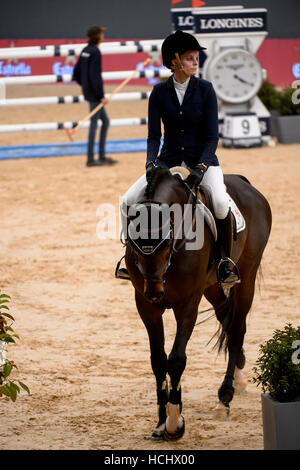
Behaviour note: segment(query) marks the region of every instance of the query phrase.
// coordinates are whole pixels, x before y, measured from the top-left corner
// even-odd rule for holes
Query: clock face
[[[207,63],[206,72],[203,70],[204,75],[213,83],[216,93],[223,101],[231,103],[240,103],[245,102],[254,97],[260,88],[262,81],[262,71],[261,66],[258,60],[254,55],[247,51],[242,49],[233,49],[223,51]]]

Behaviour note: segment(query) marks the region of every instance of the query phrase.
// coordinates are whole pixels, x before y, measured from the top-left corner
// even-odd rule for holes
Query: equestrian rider
[[[232,240],[232,225],[228,197],[225,189],[223,175],[216,153],[219,135],[218,128],[218,111],[216,95],[212,85],[209,81],[196,77],[198,69],[198,53],[203,49],[193,35],[180,31],[176,31],[165,39],[162,45],[162,59],[165,66],[173,71],[173,75],[166,81],[158,83],[153,89],[149,99],[147,152],[146,173],[127,191],[122,200],[127,206],[136,202],[135,196],[147,185],[147,178],[156,166],[160,166],[169,168],[182,165],[194,170],[199,177],[202,185],[207,187],[210,192],[216,219],[219,246],[223,257],[219,271],[221,282],[234,283],[238,281],[238,277],[231,267],[229,262]],[[164,126],[164,141],[159,155],[161,136],[161,120]],[[126,278],[126,269],[119,269],[120,277]]]
[[[106,27],[100,27],[95,25],[90,27],[87,32],[88,40],[88,45],[82,50],[79,58],[74,68],[73,74],[73,78],[82,88],[85,100],[89,102],[90,112],[101,103],[100,102],[107,105],[108,101],[104,94],[102,75],[102,58],[99,46],[103,40]],[[89,130],[87,154],[87,160],[86,164],[88,167],[95,166],[111,165],[117,162],[117,161],[105,155],[105,149],[107,132],[109,127],[109,118],[103,106],[100,110],[91,117]],[[96,161],[94,158],[94,144],[98,119],[102,121],[99,144],[99,157]]]

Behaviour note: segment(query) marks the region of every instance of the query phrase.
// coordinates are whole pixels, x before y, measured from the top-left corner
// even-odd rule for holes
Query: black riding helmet
[[[168,36],[164,41],[162,45],[161,51],[162,55],[163,65],[170,69],[172,68],[172,60],[175,59],[175,53],[178,53],[180,56],[189,50],[195,50],[200,51],[206,49],[200,45],[197,39],[192,35],[179,30],[174,33]]]

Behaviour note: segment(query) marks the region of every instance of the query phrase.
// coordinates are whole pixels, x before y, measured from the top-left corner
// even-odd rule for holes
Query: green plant
[[[268,393],[274,399],[280,402],[300,401],[300,368],[299,359],[295,358],[299,352],[300,338],[300,327],[294,328],[289,322],[282,330],[275,330],[271,339],[262,345],[260,345],[260,355],[256,362],[256,366],[253,370],[255,375],[253,381],[257,386],[261,385],[264,393]]]
[[[275,85],[270,82],[266,80],[267,81],[264,81],[258,93],[258,96],[261,100],[268,110],[273,110],[277,108],[279,104],[280,98],[280,94],[279,90],[276,89]]]
[[[9,312],[9,308],[8,304],[10,300],[10,296],[0,292],[0,397],[4,395],[8,397],[13,401],[15,401],[22,388],[29,394],[30,392],[29,387],[19,380],[12,380],[9,378],[13,368],[17,368],[15,363],[5,358],[5,351],[8,343],[16,343],[15,338],[19,338],[12,327],[12,323],[14,322],[14,317]]]
[[[286,87],[280,90],[276,88],[274,84],[273,84],[268,81],[264,81],[258,93],[258,96],[269,111],[277,111],[281,115],[295,115],[300,114],[300,104],[293,103],[292,96],[296,89],[292,87]]]

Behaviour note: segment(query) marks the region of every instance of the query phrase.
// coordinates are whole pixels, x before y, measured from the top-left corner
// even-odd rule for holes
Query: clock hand
[[[251,83],[238,76],[239,75],[235,74],[232,76],[243,83],[247,84],[251,86],[253,86],[253,83]]]

